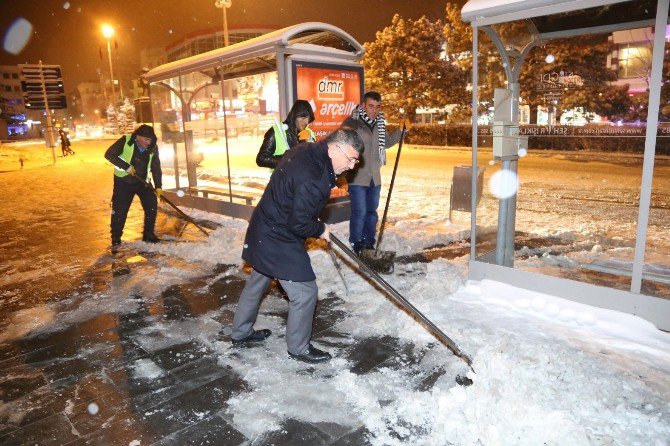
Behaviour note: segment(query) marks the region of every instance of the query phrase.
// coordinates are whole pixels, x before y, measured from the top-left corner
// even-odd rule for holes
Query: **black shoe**
[[[235,346],[259,342],[263,341],[271,335],[271,330],[267,329],[262,329],[260,330],[255,330],[248,336],[244,338],[239,340],[231,339],[232,344]]]
[[[142,240],[145,242],[150,243],[158,243],[162,240],[155,235],[156,234],[150,233],[152,234],[148,234],[144,235]]]
[[[313,347],[310,342],[308,346],[308,352],[300,355],[293,354],[289,352],[288,353],[291,358],[300,361],[310,363],[318,363],[327,361],[332,359],[332,355],[329,353]]]
[[[121,244],[121,239],[119,238],[112,238],[112,243],[111,241],[112,246],[117,246]]]

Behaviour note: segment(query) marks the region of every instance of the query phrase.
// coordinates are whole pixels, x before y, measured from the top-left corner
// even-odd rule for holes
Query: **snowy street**
[[[330,362],[310,366],[288,358],[284,336],[288,304],[274,287],[264,299],[256,328],[270,328],[273,334],[264,344],[251,348],[231,348],[229,334],[236,303],[249,271],[240,258],[247,221],[184,209],[211,232],[208,239],[190,224],[178,240],[183,223],[163,205],[156,232],[169,241],[154,245],[141,242],[143,211],[135,199],[123,236],[128,269],[118,272],[109,251],[109,215],[113,173],[102,154],[113,140],[73,140],[74,156],[52,158],[43,143],[0,145],[0,228],[0,444],[7,445],[176,445],[191,444],[264,445],[645,445],[670,446],[670,335],[634,316],[584,305],[491,281],[467,282],[469,214],[457,211],[449,222],[449,190],[453,166],[470,164],[470,151],[403,147],[383,248],[399,252],[394,274],[383,276],[473,359],[474,373],[340,253],[348,294],[322,242],[311,242],[309,252],[320,290],[312,336],[315,345],[334,354]],[[585,160],[579,155],[542,153],[521,159],[518,223],[522,267],[598,283],[614,279],[575,268],[580,262],[632,257],[635,205],[641,167],[635,160],[612,163]],[[658,159],[649,236],[655,256],[647,260],[668,267],[670,254],[670,162]],[[254,168],[247,153],[232,156],[243,175],[232,177],[238,187],[266,183],[268,170]],[[495,233],[497,202],[487,181],[477,223],[484,235]],[[200,173],[212,182],[220,174],[213,165],[203,162]],[[346,241],[349,227],[346,222],[334,225],[331,231]],[[670,297],[667,285],[646,283],[658,296]],[[490,175],[500,167],[488,165],[490,154],[482,153],[480,162]],[[386,189],[393,166],[395,149],[383,171]],[[464,375],[473,381],[468,387],[457,383]],[[22,152],[27,160],[21,170],[17,159]]]

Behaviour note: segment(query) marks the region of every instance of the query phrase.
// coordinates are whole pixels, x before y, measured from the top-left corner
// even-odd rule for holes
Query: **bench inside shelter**
[[[231,193],[229,189],[209,186],[198,186],[194,187],[189,187],[188,190],[190,194],[196,195],[201,194],[205,198],[209,198],[209,195],[217,195],[231,198],[235,199],[244,200],[246,205],[252,205],[254,199],[258,199],[260,197],[251,193],[243,193],[239,191]]]

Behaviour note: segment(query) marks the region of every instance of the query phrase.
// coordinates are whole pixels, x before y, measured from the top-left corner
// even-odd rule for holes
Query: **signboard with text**
[[[51,109],[62,109],[67,108],[67,104],[60,65],[28,64],[19,64],[21,86],[25,107],[32,110],[45,110],[47,105]]]
[[[292,60],[293,95],[294,99],[303,99],[309,101],[314,110],[315,120],[310,126],[316,133],[318,139],[322,138],[339,127],[342,121],[348,117],[356,106],[361,102],[363,91],[363,67],[359,65],[329,64],[307,61]]]

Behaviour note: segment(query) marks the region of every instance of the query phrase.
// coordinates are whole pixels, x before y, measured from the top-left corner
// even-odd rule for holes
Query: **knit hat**
[[[134,132],[136,136],[141,136],[151,138],[154,140],[156,139],[156,135],[154,131],[153,127],[145,124],[141,124]]]

